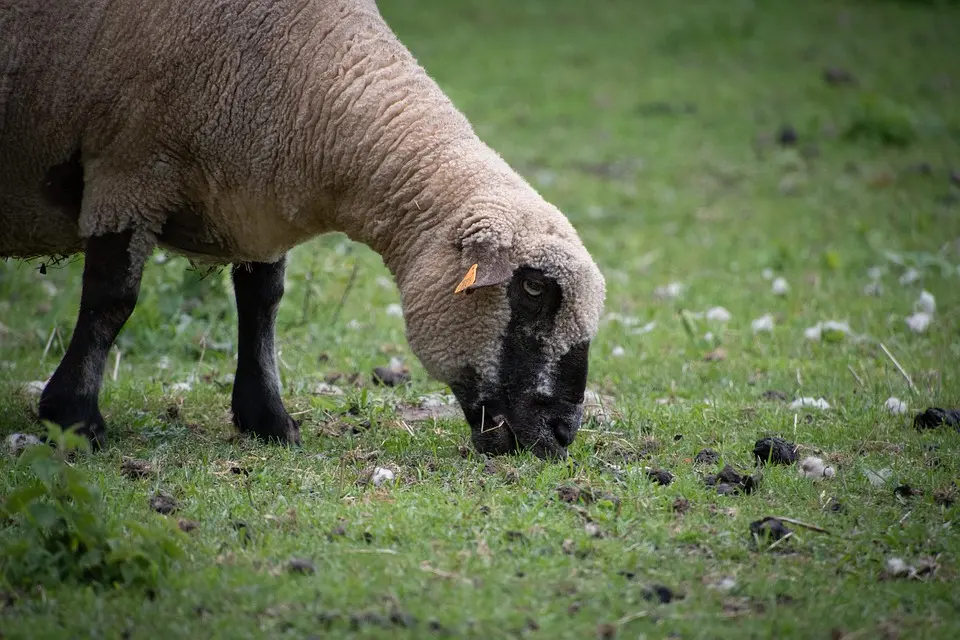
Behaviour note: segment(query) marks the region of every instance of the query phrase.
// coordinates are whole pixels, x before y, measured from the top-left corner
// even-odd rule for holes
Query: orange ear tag
[[[465,276],[457,286],[454,292],[456,294],[461,293],[473,284],[476,280],[476,275],[478,264],[474,263],[469,269]]]

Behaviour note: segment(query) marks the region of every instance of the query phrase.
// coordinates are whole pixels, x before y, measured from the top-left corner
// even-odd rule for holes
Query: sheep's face
[[[527,242],[513,232],[509,248],[464,248],[465,265],[456,278],[465,277],[454,294],[456,280],[436,285],[443,290],[439,297],[432,296],[430,319],[419,319],[415,305],[406,305],[410,343],[431,375],[449,383],[471,427],[474,446],[481,452],[499,455],[526,448],[541,457],[563,457],[580,426],[587,378],[589,345],[595,333],[603,305],[604,287],[602,275],[574,235],[552,236],[541,232]]]

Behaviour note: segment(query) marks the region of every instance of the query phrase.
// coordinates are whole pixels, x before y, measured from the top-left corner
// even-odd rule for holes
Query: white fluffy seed
[[[790,287],[786,279],[782,277],[778,277],[772,282],[771,289],[773,294],[778,295],[785,295],[790,291]]]
[[[813,479],[830,478],[835,476],[835,469],[827,465],[820,457],[810,456],[799,462],[798,469],[800,475],[804,477]]]
[[[22,391],[27,395],[37,397],[41,395],[46,385],[46,381],[32,381],[25,383],[22,387]]]
[[[936,310],[936,301],[934,296],[926,290],[923,290],[915,304],[915,310],[926,313],[930,315],[934,314]]]
[[[9,452],[14,455],[18,455],[24,450],[29,447],[41,444],[41,440],[30,434],[18,433],[14,433],[6,437],[6,445]]]
[[[875,266],[871,267],[867,270],[867,276],[872,280],[881,280],[883,273],[883,267]]]
[[[643,335],[649,333],[655,329],[656,325],[656,321],[651,321],[642,326],[634,328],[630,332],[631,335]]]
[[[915,282],[921,278],[921,272],[914,268],[908,268],[901,276],[899,279],[900,284],[903,285],[911,284]]]
[[[766,280],[772,280],[774,277],[774,272],[773,270],[769,268],[765,268],[761,273],[762,277]]]
[[[772,314],[764,314],[764,315],[752,321],[751,325],[753,332],[757,333],[760,332],[773,332],[775,322]]]
[[[621,357],[625,355],[625,349],[621,346],[617,345],[612,348],[611,353],[612,357]]]
[[[889,397],[885,403],[885,407],[892,415],[902,415],[907,413],[908,409],[907,403],[895,397]]]
[[[391,482],[395,479],[395,475],[393,471],[389,469],[381,467],[376,467],[371,477],[371,482],[376,486],[380,486],[387,482]]]
[[[683,291],[683,285],[677,282],[673,282],[656,288],[654,292],[655,297],[662,299],[674,299],[679,297]]]
[[[402,305],[394,303],[386,306],[386,315],[393,317],[403,317]]]
[[[877,281],[873,281],[864,286],[863,291],[863,295],[878,297],[882,295],[884,290],[881,282]]]
[[[802,397],[793,401],[790,405],[790,409],[811,408],[826,410],[831,408],[827,401],[824,398]]]
[[[912,569],[904,560],[898,557],[891,557],[887,559],[886,567],[889,574],[894,577],[899,577],[909,575]]]
[[[932,320],[931,314],[921,311],[919,311],[907,317],[905,321],[909,329],[915,333],[924,333],[928,328]]]
[[[706,312],[705,316],[707,320],[721,322],[728,322],[733,317],[729,311],[722,307],[717,306],[711,308]]]
[[[317,382],[314,386],[312,391],[314,395],[325,395],[338,396],[343,395],[342,389],[332,384],[325,382]]]

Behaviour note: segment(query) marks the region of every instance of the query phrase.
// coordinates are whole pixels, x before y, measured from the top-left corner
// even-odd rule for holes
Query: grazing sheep
[[[274,346],[275,315],[282,295],[286,252],[324,231],[340,231],[378,251],[399,285],[410,346],[432,376],[449,384],[462,406],[478,450],[500,454],[524,447],[543,457],[563,456],[581,421],[589,344],[596,331],[604,300],[604,279],[568,221],[476,136],[471,126],[384,23],[373,0],[110,0],[0,0],[0,257],[24,257],[86,253],[80,312],[67,352],[40,399],[39,416],[65,426],[80,424],[83,433],[102,445],[105,428],[97,400],[108,350],[136,303],[144,263],[155,246],[167,247],[200,263],[231,264],[239,319],[238,362],[232,399],[233,420],[240,430],[283,442],[299,442],[299,428],[281,403]]]

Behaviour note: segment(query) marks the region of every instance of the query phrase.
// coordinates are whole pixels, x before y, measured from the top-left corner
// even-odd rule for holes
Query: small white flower
[[[381,275],[376,277],[375,282],[381,287],[386,289],[390,289],[394,287],[394,284],[392,280],[385,276]]]
[[[706,313],[706,319],[711,321],[724,322],[730,321],[732,317],[731,313],[723,307],[717,306],[709,309]]]
[[[900,284],[905,285],[911,284],[915,282],[920,279],[922,275],[921,272],[916,269],[911,267],[904,272],[899,279]]]
[[[921,311],[908,316],[905,320],[908,327],[915,333],[922,333],[926,331],[932,320],[932,316],[928,313]]]
[[[911,572],[915,572],[915,569],[909,565],[902,559],[898,557],[891,557],[887,559],[886,566],[888,573],[893,577],[909,576]]]
[[[923,290],[920,295],[914,306],[917,311],[925,312],[930,315],[934,314],[936,310],[936,301],[934,296],[926,290]]]
[[[379,487],[385,483],[393,481],[395,479],[395,475],[393,471],[389,469],[380,467],[376,467],[372,473],[371,480],[374,485]]]
[[[170,385],[170,391],[177,392],[188,392],[192,390],[192,386],[191,382],[187,381],[185,382],[178,382]]]
[[[683,285],[677,282],[673,282],[666,285],[655,288],[654,296],[661,299],[674,299],[679,297],[683,291]]]
[[[885,407],[891,414],[898,415],[902,415],[907,413],[908,409],[907,403],[895,397],[889,397],[885,403]]]
[[[790,405],[790,409],[811,408],[815,408],[825,410],[832,408],[824,398],[802,397],[793,401]]]
[[[714,340],[714,334],[711,332],[706,332],[704,335],[704,340],[707,342],[713,342]]]
[[[762,276],[765,280],[772,280],[774,277],[774,272],[773,270],[769,268],[764,268],[761,274]]]
[[[806,339],[814,341],[818,341],[821,339],[822,327],[822,323],[819,323],[816,325],[808,328],[804,330],[804,335]]]
[[[752,321],[751,325],[753,332],[757,333],[760,332],[772,332],[774,328],[775,322],[774,318],[772,314],[764,314],[764,315]]]
[[[610,354],[614,357],[621,357],[625,355],[625,349],[621,346],[618,345],[613,347]]]
[[[782,277],[778,277],[772,282],[771,289],[773,294],[778,295],[785,295],[790,291],[790,287],[786,279]]]
[[[393,317],[403,317],[402,305],[394,303],[386,306],[386,315]]]

